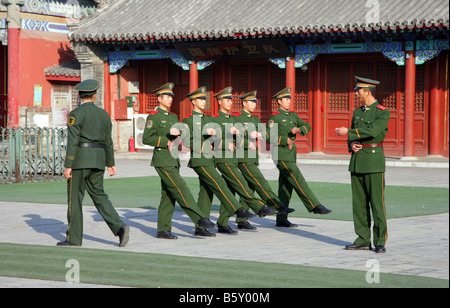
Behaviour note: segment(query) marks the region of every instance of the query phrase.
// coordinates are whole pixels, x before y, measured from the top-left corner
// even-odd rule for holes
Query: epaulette
[[[188,118],[194,115],[192,114],[187,115],[185,118]]]
[[[150,115],[154,115],[158,113],[159,111],[158,110],[154,110],[154,111],[150,113]]]
[[[377,108],[383,110],[387,109],[387,107],[381,105],[377,105]]]
[[[234,113],[230,115],[232,116],[236,116],[237,117],[241,115],[241,114],[239,111],[238,113]]]
[[[215,118],[217,117],[220,116],[220,114],[216,114],[212,116]]]
[[[280,113],[279,111],[276,111],[271,114],[274,115],[274,116]]]

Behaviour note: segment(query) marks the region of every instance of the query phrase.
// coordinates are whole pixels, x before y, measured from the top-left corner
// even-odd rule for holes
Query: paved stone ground
[[[449,279],[449,213],[444,214],[394,219],[388,220],[389,236],[386,254],[377,254],[372,251],[345,251],[344,246],[354,241],[353,222],[318,219],[316,215],[311,214],[311,218],[289,218],[293,222],[299,224],[299,228],[291,229],[275,228],[274,217],[256,218],[251,221],[259,229],[255,232],[241,231],[235,236],[219,234],[214,238],[201,238],[193,236],[193,225],[183,212],[175,212],[173,223],[173,232],[180,237],[176,241],[162,240],[155,238],[157,215],[157,210],[123,208],[117,207],[119,214],[131,228],[129,244],[123,248],[118,247],[117,239],[112,235],[94,207],[84,207],[84,238],[83,247],[126,251],[156,253],[167,253],[177,255],[271,262],[360,270],[367,271],[366,262],[370,259],[375,259],[379,262],[381,272],[431,277]],[[65,239],[66,223],[66,205],[58,205],[0,202],[0,242],[5,242],[54,246],[57,242]],[[425,163],[418,167],[406,167],[388,166],[386,173],[387,185],[438,187],[449,187],[448,159],[438,161],[438,165]],[[307,181],[316,181],[349,183],[348,167],[336,160],[334,164],[328,161],[321,164],[311,161],[301,162],[300,167]],[[154,169],[149,166],[149,159],[142,160],[128,157],[119,157],[116,161],[118,172],[117,177],[154,175]],[[0,277],[0,287],[98,287],[97,285],[81,284],[75,285],[66,283],[37,280]],[[272,163],[266,161],[261,167],[268,179],[276,179],[278,174]],[[183,163],[181,171],[185,176],[195,176]],[[218,214],[212,213],[212,220],[216,219]],[[361,284],[365,283],[365,274],[361,278]]]

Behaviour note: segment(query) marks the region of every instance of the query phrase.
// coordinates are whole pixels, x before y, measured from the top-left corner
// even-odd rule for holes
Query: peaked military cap
[[[174,96],[174,94],[172,90],[174,86],[174,84],[170,82],[169,82],[154,90],[153,91],[157,96],[165,94],[167,95]]]
[[[380,84],[380,82],[378,81],[366,78],[355,76],[355,80],[356,86],[354,90],[356,91],[362,88],[366,88],[371,87],[375,88],[376,86]]]
[[[213,96],[217,98],[217,100],[219,100],[224,98],[233,99],[232,92],[232,87],[227,87],[218,93]]]
[[[292,88],[288,87],[284,89],[275,94],[272,98],[277,99],[281,99],[285,97],[291,98],[291,93],[290,95],[291,89]]]
[[[85,80],[76,85],[75,90],[79,91],[79,95],[82,96],[90,96],[95,95],[99,86],[99,82],[93,79],[88,79],[86,80]]]
[[[190,100],[199,99],[207,99],[206,91],[206,87],[204,86],[199,88],[198,89],[191,92],[186,95]]]
[[[243,101],[251,101],[256,102],[259,100],[256,97],[257,90],[250,92],[237,97]]]

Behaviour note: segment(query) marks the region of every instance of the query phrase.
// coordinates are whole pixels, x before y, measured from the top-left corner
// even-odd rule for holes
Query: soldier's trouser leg
[[[205,217],[196,202],[186,183],[179,173],[179,167],[155,167],[156,170],[161,179],[164,189],[161,196],[164,197],[164,191],[174,199],[177,201],[180,206],[194,223],[195,225],[201,217]],[[163,214],[169,215],[171,211],[173,215],[173,208],[175,204],[172,205],[172,199],[169,201],[166,197],[160,205],[161,206],[171,208],[158,210]],[[158,227],[158,231],[171,231],[169,230],[165,230]],[[166,221],[165,226],[167,228],[167,223]],[[161,228],[165,227],[162,224]],[[167,221],[167,218],[164,220]]]
[[[379,245],[384,246],[387,239],[387,223],[385,206],[384,201],[384,192],[385,184],[384,173],[377,173],[365,174],[351,173],[352,197],[353,215],[355,232],[358,236],[354,243],[363,246],[369,246],[371,242],[371,217],[370,210],[372,210],[374,224],[373,229],[373,242],[375,246]]]
[[[221,202],[226,209],[230,216],[233,216],[238,209],[242,207],[238,200],[235,198],[233,194],[228,188],[225,181],[214,166],[201,166],[193,168],[203,183],[208,186],[208,189],[212,191],[217,197]]]
[[[278,161],[277,166],[280,172],[280,173],[296,192],[300,198],[302,202],[310,213],[314,208],[320,204],[319,200],[311,190],[308,185],[301,172],[295,162]],[[280,198],[282,201],[284,200]]]
[[[293,187],[287,179],[280,172],[278,182],[279,185],[278,192],[279,199],[287,206],[289,205],[292,196],[293,188]],[[287,220],[288,215],[286,214],[278,214],[276,220],[278,222],[282,222],[286,220]]]
[[[264,176],[261,172],[258,166],[254,163],[239,163],[238,166],[242,174],[245,178],[249,186],[252,190],[256,191],[262,200],[271,208],[277,210],[285,205],[273,191],[270,185]]]
[[[68,220],[69,226],[67,232],[67,241],[74,244],[82,244],[83,228],[83,222],[82,203],[84,196],[85,190],[87,190],[94,203],[95,206],[103,218],[114,235],[117,235],[120,229],[124,224],[121,220],[118,214],[114,208],[103,188],[103,182],[104,170],[90,169],[74,169],[72,172],[72,178],[67,181],[68,195],[68,201],[69,205],[68,212]]]
[[[210,215],[214,193],[208,186],[205,182],[199,178],[199,187],[198,202],[197,200],[198,205],[202,211],[202,212],[206,214],[206,217],[210,218]]]
[[[240,171],[236,163],[218,163],[217,166],[230,189],[233,193],[237,193],[240,197],[241,204],[245,204],[250,208],[257,214],[265,204],[262,200],[258,199],[254,196],[254,191],[249,187],[247,182],[245,178]],[[235,222],[243,222],[247,219],[241,219],[237,218]]]
[[[158,207],[157,231],[157,232],[164,231],[172,231],[172,218],[174,213],[176,201],[164,183],[164,182],[161,178],[161,196],[160,203]]]

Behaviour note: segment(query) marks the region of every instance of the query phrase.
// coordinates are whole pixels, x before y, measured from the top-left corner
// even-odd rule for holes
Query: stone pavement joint
[[[294,223],[299,224],[299,228],[275,228],[275,217],[258,218],[252,219],[252,223],[259,229],[255,232],[239,230],[239,234],[235,236],[219,234],[214,238],[194,237],[194,225],[183,211],[176,211],[173,218],[173,233],[179,236],[177,240],[156,239],[157,210],[134,208],[116,208],[119,214],[130,228],[130,241],[124,248],[118,247],[118,240],[110,231],[94,207],[84,206],[84,231],[83,248],[104,249],[145,253],[163,253],[171,255],[269,262],[367,271],[366,262],[371,258],[379,261],[381,272],[449,279],[449,213],[426,216],[392,219],[388,219],[389,236],[386,254],[377,254],[372,251],[347,251],[343,248],[354,241],[353,222],[310,218],[289,218]],[[0,222],[0,242],[55,246],[57,242],[65,239],[67,205],[0,202],[0,212],[9,218]],[[25,280],[24,285],[37,286],[47,285],[43,281]],[[0,278],[0,286],[7,286],[17,282]],[[214,222],[217,218],[218,213],[212,213],[211,218]],[[237,229],[234,221],[230,220],[230,225]],[[89,287],[87,284],[79,287]],[[245,250],[240,249],[245,246]]]

